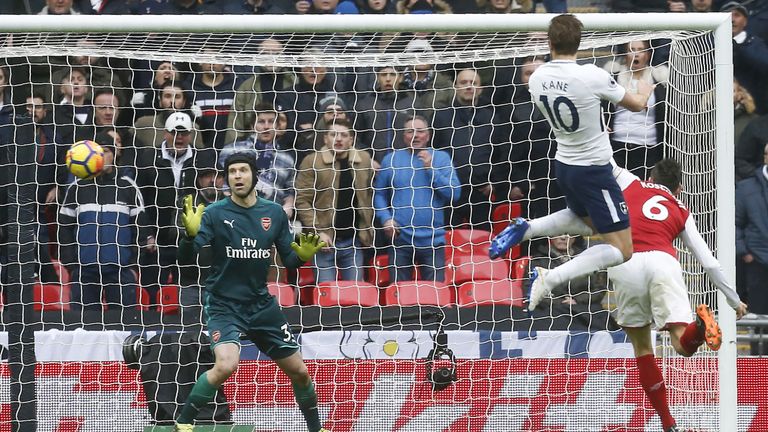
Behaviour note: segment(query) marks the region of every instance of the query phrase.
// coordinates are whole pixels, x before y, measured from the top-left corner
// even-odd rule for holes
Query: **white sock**
[[[530,227],[525,234],[523,239],[528,240],[532,238],[547,237],[554,237],[566,234],[573,235],[589,236],[593,234],[592,229],[578,216],[571,210],[567,208],[546,216],[528,221]]]
[[[624,263],[623,253],[617,248],[608,244],[600,244],[587,249],[569,261],[553,269],[548,272],[545,281],[546,285],[553,288],[573,279],[590,274],[597,271]]]

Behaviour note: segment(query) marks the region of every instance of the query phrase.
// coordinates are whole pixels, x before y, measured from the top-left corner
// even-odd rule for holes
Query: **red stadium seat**
[[[512,266],[510,277],[515,282],[519,282],[522,286],[522,282],[528,278],[528,274],[527,274],[530,257],[525,256],[513,261]]]
[[[506,228],[513,219],[521,216],[522,210],[521,204],[516,202],[514,203],[504,203],[496,206],[492,212],[491,217],[493,235],[497,235]],[[506,257],[513,259],[520,256],[522,252],[519,245],[511,248]]]
[[[39,283],[35,283],[33,290],[33,308],[38,311],[42,310],[47,311],[51,311],[70,310],[70,290],[69,285],[49,284],[43,285]]]
[[[137,285],[137,309],[144,311],[148,311],[152,302],[149,292],[143,287]]]
[[[274,296],[280,306],[293,306],[297,304],[297,293],[295,288],[291,285],[283,283],[277,282],[271,282],[267,284],[267,286],[270,294]]]
[[[70,281],[70,275],[67,269],[57,260],[52,259],[51,262],[54,268],[54,270],[58,276],[60,281],[62,285],[69,285]]]
[[[492,229],[493,234],[496,235],[500,233],[504,229],[505,229],[512,220],[522,215],[522,206],[517,201],[512,203],[503,203],[496,206],[493,210],[491,215]]]
[[[382,254],[374,256],[372,265],[368,269],[368,282],[380,287],[386,286],[390,284],[389,261],[389,255]]]
[[[322,306],[377,306],[379,303],[379,291],[377,287],[367,282],[359,281],[332,281],[318,284],[314,291],[313,299],[313,303]]]
[[[315,281],[314,266],[306,263],[297,269],[298,274],[298,278],[297,285],[300,287],[315,286]]]
[[[159,297],[158,302],[161,313],[166,314],[179,314],[179,287],[175,285],[165,285],[160,288],[158,295]]]
[[[446,257],[448,258],[453,255],[470,255],[487,256],[492,234],[488,231],[471,229],[446,230]]]
[[[465,255],[453,255],[447,259],[446,283],[458,286],[465,282],[469,282],[481,280],[497,280],[508,279],[510,272],[507,260],[490,260],[487,255],[476,255],[471,256]]]
[[[399,305],[404,306],[419,305],[442,306],[451,306],[453,303],[453,289],[444,283],[438,282],[436,283],[424,281],[408,281],[395,283],[386,289],[384,297],[386,305]]]
[[[509,305],[519,307],[523,307],[523,292],[522,287],[508,280],[487,280],[464,283],[457,288],[457,302],[459,306],[505,305]]]
[[[296,270],[296,284],[299,290],[299,295],[300,303],[304,305],[313,303],[313,298],[316,280],[315,281],[314,266],[306,263]]]

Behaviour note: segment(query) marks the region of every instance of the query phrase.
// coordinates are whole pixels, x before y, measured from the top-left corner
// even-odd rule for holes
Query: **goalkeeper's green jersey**
[[[260,300],[269,295],[266,284],[267,272],[273,261],[274,245],[281,257],[284,266],[291,268],[297,268],[303,263],[290,246],[295,239],[289,228],[289,221],[282,207],[271,201],[258,197],[256,204],[249,208],[242,207],[234,203],[229,197],[209,205],[204,212],[199,232],[194,239],[182,239],[179,248],[179,261],[181,265],[194,262],[194,256],[203,247],[207,245],[211,247],[212,264],[210,274],[205,283],[208,293],[212,300],[218,299],[249,303]]]

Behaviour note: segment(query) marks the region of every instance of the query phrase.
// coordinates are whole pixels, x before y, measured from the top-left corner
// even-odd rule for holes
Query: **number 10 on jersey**
[[[559,130],[563,130],[567,132],[573,132],[579,128],[579,117],[577,109],[571,100],[564,96],[559,96],[555,98],[551,107],[547,96],[542,94],[539,98],[545,109],[548,117],[553,128]],[[571,120],[570,124],[566,124],[560,113],[560,109],[561,105],[565,105],[571,113]]]

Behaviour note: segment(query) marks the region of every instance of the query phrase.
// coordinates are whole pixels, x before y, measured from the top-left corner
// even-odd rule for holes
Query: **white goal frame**
[[[282,33],[379,32],[415,31],[432,32],[489,32],[516,31],[544,32],[554,14],[525,14],[495,15],[342,15],[320,16],[275,15],[157,16],[88,16],[0,15],[0,33],[72,32],[81,33],[161,32],[166,33],[259,33],[278,32]],[[715,246],[717,256],[728,278],[735,280],[735,226],[733,124],[732,91],[733,87],[731,13],[684,14],[670,13],[648,13],[644,14],[575,14],[582,22],[586,31],[658,31],[673,30],[714,31],[716,126],[716,201],[717,229]],[[718,307],[719,319],[723,334],[723,344],[718,354],[720,431],[737,431],[736,336],[735,311],[727,307]],[[718,305],[727,305],[724,296],[718,292]]]

